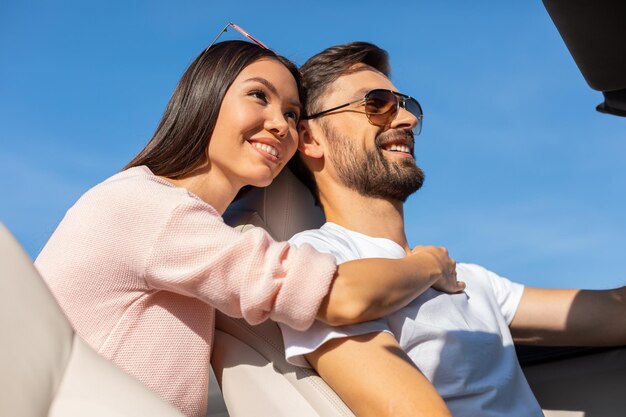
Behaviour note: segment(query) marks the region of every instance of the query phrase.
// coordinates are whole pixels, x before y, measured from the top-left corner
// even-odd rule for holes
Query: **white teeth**
[[[260,143],[258,142],[252,142],[251,144],[255,147],[276,157],[278,157],[278,153],[277,149],[269,145]]]
[[[385,149],[392,151],[397,151],[406,153],[410,153],[410,149],[408,146],[404,145],[401,145],[393,144],[388,147]]]

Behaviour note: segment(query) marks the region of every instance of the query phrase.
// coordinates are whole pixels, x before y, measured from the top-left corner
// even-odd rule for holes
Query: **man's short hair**
[[[328,48],[308,59],[300,69],[304,91],[304,114],[313,114],[322,110],[322,98],[328,91],[333,82],[342,76],[360,70],[354,66],[366,65],[389,77],[390,69],[388,55],[386,51],[370,43],[364,42],[352,42]],[[298,153],[289,161],[289,167],[300,180],[307,186],[314,196],[318,205],[320,205],[318,190],[313,175]]]
[[[338,78],[354,71],[354,67],[359,64],[369,66],[389,77],[390,71],[388,56],[386,51],[370,43],[364,42],[352,42],[328,48],[308,59],[300,69],[305,96],[304,110],[306,114],[313,114],[322,110],[321,98]]]

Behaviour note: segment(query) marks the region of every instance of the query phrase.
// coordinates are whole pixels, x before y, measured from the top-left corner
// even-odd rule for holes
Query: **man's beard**
[[[425,174],[416,164],[413,158],[399,158],[391,162],[384,157],[381,144],[399,135],[403,135],[412,142],[412,136],[410,132],[387,132],[377,136],[375,140],[376,148],[364,151],[357,150],[352,139],[339,133],[337,129],[332,128],[326,124],[322,124],[325,134],[332,146],[332,152],[327,156],[337,171],[340,180],[346,186],[365,196],[405,202],[407,198],[421,187],[425,178]]]

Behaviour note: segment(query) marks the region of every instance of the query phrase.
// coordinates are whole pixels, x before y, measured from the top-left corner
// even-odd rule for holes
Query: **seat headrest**
[[[251,226],[257,226],[265,228],[276,240],[283,241],[287,240],[297,233],[304,230],[319,228],[325,221],[322,209],[316,205],[313,197],[309,191],[295,176],[289,168],[285,168],[273,182],[270,186],[262,188],[255,188],[231,205],[224,215],[225,222],[234,227],[238,227],[244,230]]]

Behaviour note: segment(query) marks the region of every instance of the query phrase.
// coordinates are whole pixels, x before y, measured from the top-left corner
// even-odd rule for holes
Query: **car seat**
[[[185,417],[177,409],[165,402],[141,383],[99,355],[77,336],[27,255],[5,226],[0,223],[0,293],[3,297],[0,306],[0,330],[2,337],[0,356],[0,416],[38,417],[49,416],[69,417],[76,416],[105,417],[146,416],[157,417]]]
[[[224,398],[230,417],[254,416],[259,417],[353,417],[354,415],[332,389],[311,369],[299,368],[288,363],[285,359],[282,337],[279,328],[274,322],[268,321],[256,326],[251,326],[241,319],[235,319],[217,312],[216,329],[212,361],[213,370],[221,386]],[[243,231],[255,227],[264,227],[276,240],[288,240],[293,234],[306,229],[317,228],[324,223],[322,210],[314,204],[313,197],[288,169],[284,169],[269,187],[253,189],[232,205],[224,216],[226,223]]]

